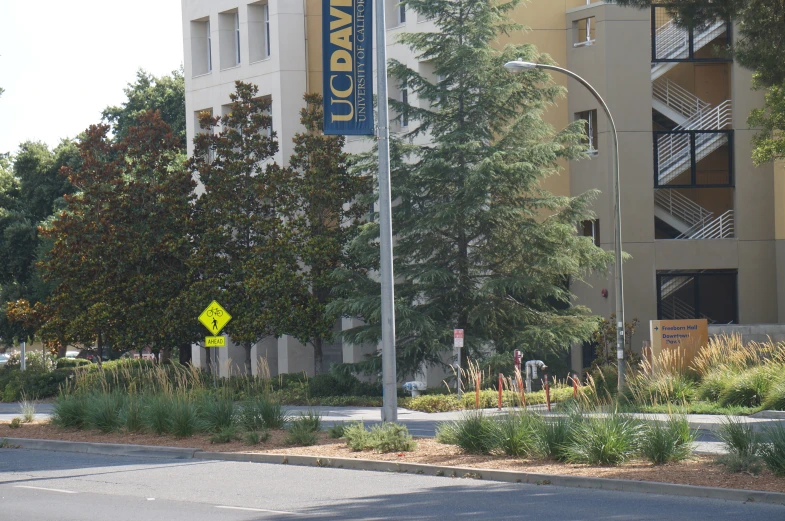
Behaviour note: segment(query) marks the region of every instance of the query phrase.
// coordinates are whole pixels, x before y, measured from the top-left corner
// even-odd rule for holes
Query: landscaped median
[[[500,429],[490,436],[491,444],[506,440],[508,445],[486,446],[471,451],[463,441],[456,445],[456,430],[463,429],[476,433],[477,413],[443,427],[439,438],[410,438],[404,428],[382,430],[350,424],[314,431],[316,417],[290,418],[284,428],[261,430],[258,440],[251,439],[237,431],[224,444],[214,434],[199,433],[186,437],[154,434],[148,431],[128,432],[123,428],[107,433],[92,429],[59,428],[45,423],[24,423],[15,428],[0,423],[0,444],[43,449],[115,454],[123,454],[121,448],[96,444],[129,444],[127,455],[157,456],[144,447],[168,447],[191,450],[175,456],[269,463],[280,463],[403,472],[441,476],[607,489],[745,500],[749,499],[785,504],[785,478],[777,476],[764,466],[752,472],[732,472],[712,456],[687,455],[685,460],[656,464],[646,460],[640,448],[647,425],[634,425],[637,438],[627,447],[617,441],[615,450],[628,455],[615,465],[577,463],[568,458],[542,456],[542,441],[525,435],[531,425],[520,430],[522,436],[497,437],[505,428],[504,422],[499,420]],[[313,432],[312,445],[300,446],[291,433],[298,420],[302,430]],[[609,431],[619,432],[619,424],[609,423],[604,429],[598,421],[595,436],[607,436]],[[61,446],[31,445],[30,439],[78,442]],[[668,435],[662,430],[660,440],[666,448],[659,451],[669,453]],[[545,421],[540,417],[519,415],[529,419],[517,421],[519,426],[528,421]],[[505,455],[519,442],[521,456]],[[548,422],[552,439],[559,423]],[[159,456],[172,457],[173,452],[169,450]],[[506,422],[508,432],[516,423]],[[584,444],[588,449],[592,443],[587,440]],[[592,435],[587,429],[582,435]],[[475,425],[466,425],[468,419]]]

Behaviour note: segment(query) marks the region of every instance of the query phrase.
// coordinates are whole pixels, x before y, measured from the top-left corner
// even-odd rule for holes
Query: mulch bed
[[[487,469],[513,470],[536,473],[621,479],[776,492],[785,493],[785,478],[777,477],[765,469],[757,476],[747,473],[730,473],[711,456],[697,456],[687,461],[656,466],[644,461],[634,461],[615,467],[606,467],[558,463],[546,460],[517,459],[504,456],[484,456],[463,454],[458,447],[441,444],[430,438],[417,439],[417,450],[405,453],[378,454],[369,451],[352,452],[342,440],[330,439],[325,432],[320,433],[316,445],[308,447],[290,447],[285,445],[286,431],[272,431],[269,441],[253,446],[248,446],[239,441],[223,444],[212,444],[205,434],[182,439],[146,433],[103,433],[92,431],[59,429],[45,423],[37,422],[13,429],[6,423],[0,423],[0,440],[5,437],[46,439],[83,442],[116,443],[195,448],[207,451],[228,452],[291,454],[380,460]]]

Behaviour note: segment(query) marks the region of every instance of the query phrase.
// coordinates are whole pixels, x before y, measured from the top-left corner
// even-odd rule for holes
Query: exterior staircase
[[[689,57],[689,31],[677,26],[672,20],[657,28],[655,37],[656,49],[655,56],[659,59],[685,59]],[[723,21],[717,21],[694,34],[693,43],[693,52],[698,51],[727,31],[727,23]],[[679,62],[652,62],[651,79],[656,80],[675,67]]]

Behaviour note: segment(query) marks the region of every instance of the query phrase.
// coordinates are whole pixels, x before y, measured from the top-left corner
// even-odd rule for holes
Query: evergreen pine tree
[[[420,61],[431,62],[434,76],[428,77],[393,59],[390,64],[391,84],[408,87],[411,105],[390,99],[394,111],[407,117],[413,130],[392,145],[393,228],[395,241],[396,345],[400,375],[413,373],[424,364],[439,364],[452,345],[453,328],[465,329],[465,354],[475,357],[485,350],[564,350],[573,342],[588,339],[597,323],[586,308],[574,305],[570,285],[592,269],[605,269],[613,255],[594,246],[591,239],[575,234],[579,222],[590,217],[591,192],[574,198],[554,195],[541,188],[545,179],[558,173],[560,161],[584,157],[583,127],[577,123],[557,132],[542,120],[543,114],[565,91],[552,83],[548,74],[537,70],[514,76],[503,68],[505,62],[516,59],[550,62],[531,45],[499,45],[498,38],[523,29],[508,18],[521,1],[455,0],[406,0],[407,7],[433,21],[439,32],[403,34],[398,40],[410,48]],[[344,338],[354,343],[375,342],[380,338],[379,286],[372,278],[347,272],[341,300],[334,305],[348,315],[359,315],[367,324],[344,333]],[[379,253],[370,237],[378,228],[368,224],[354,247],[368,258]]]

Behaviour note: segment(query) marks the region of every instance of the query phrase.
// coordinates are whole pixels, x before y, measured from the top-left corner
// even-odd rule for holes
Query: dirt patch
[[[285,443],[286,433],[282,431],[272,431],[269,441],[253,446],[248,446],[238,440],[227,444],[211,444],[208,436],[202,435],[181,439],[145,433],[102,433],[95,431],[84,431],[59,429],[45,423],[37,422],[13,429],[6,423],[0,425],[0,438],[13,437],[85,442],[116,443],[195,448],[208,451],[258,453],[291,454],[404,462],[489,469],[510,470],[538,473],[647,481],[751,490],[758,490],[785,493],[785,478],[776,477],[766,469],[757,476],[747,473],[730,473],[721,465],[715,463],[713,456],[697,456],[688,461],[655,466],[647,462],[635,461],[616,467],[604,467],[566,464],[537,460],[517,459],[500,456],[479,456],[463,454],[458,447],[441,444],[430,438],[418,439],[416,451],[404,453],[378,454],[369,451],[355,452],[349,450],[344,441],[331,439],[323,432],[319,434],[317,445],[306,447],[288,447]]]

